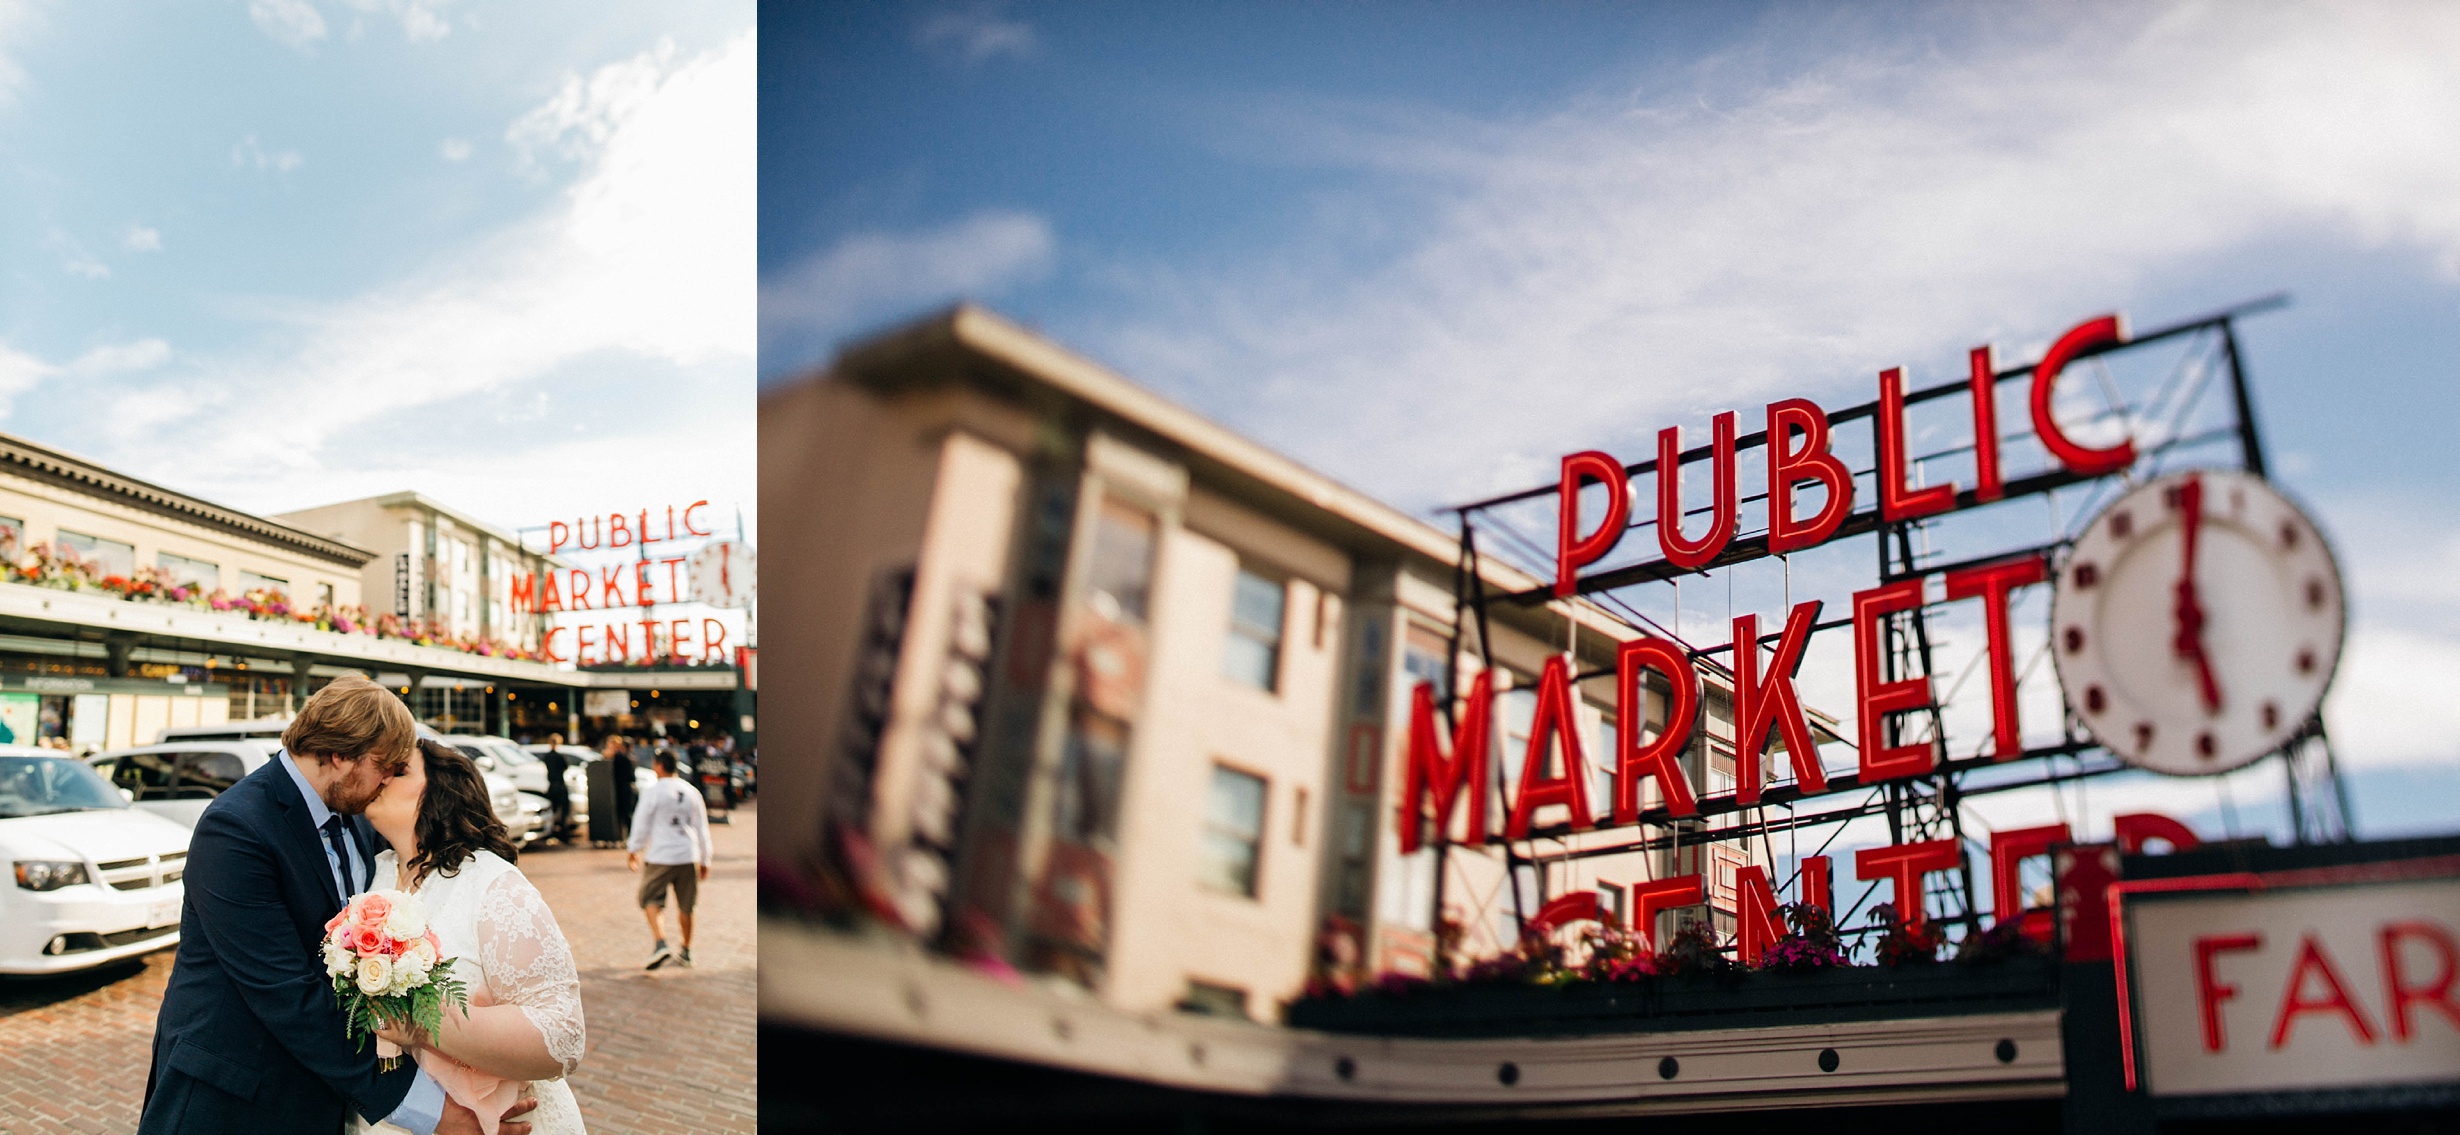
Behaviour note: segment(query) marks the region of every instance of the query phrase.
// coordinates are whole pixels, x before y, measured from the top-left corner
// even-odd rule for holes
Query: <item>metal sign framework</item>
[[[2003,761],[1992,755],[1954,756],[1935,697],[1927,712],[1929,736],[1941,742],[1939,766],[1929,775],[1862,786],[1856,770],[1829,773],[1826,796],[1860,795],[1855,802],[1806,814],[1790,807],[1808,797],[1793,782],[1765,787],[1759,805],[1741,806],[1732,792],[1699,797],[1697,815],[1676,821],[1662,807],[1641,813],[1637,839],[1538,854],[1536,840],[1568,835],[1568,825],[1532,829],[1527,849],[1499,840],[1516,926],[1527,925],[1522,871],[1534,872],[1537,902],[1545,902],[1546,866],[1571,860],[1766,838],[1777,833],[1832,826],[1831,843],[1847,821],[1885,815],[1893,842],[1953,837],[1965,847],[1963,802],[1973,796],[2081,781],[2129,770],[2092,738],[2071,709],[2063,710],[2060,739]],[[2007,479],[1997,501],[1982,501],[1966,486],[1949,511],[1916,520],[1887,521],[1872,494],[1843,520],[1829,541],[1872,535],[1882,585],[2026,555],[2061,556],[2076,532],[2059,532],[2049,542],[1953,563],[1922,564],[1916,538],[1929,526],[1985,505],[2047,495],[2068,487],[2121,481],[2168,459],[2225,450],[2245,472],[2266,478],[2268,466],[2235,332],[2235,320],[2284,306],[2287,297],[2276,295],[2159,328],[2077,356],[2079,361],[2184,339],[2190,351],[2148,397],[2130,404],[2105,382],[2101,418],[2141,421],[2166,413],[2167,435],[2145,440],[2135,464],[2114,474],[2078,474],[2059,466]],[[1496,604],[1539,605],[1556,597],[1547,584],[1519,592],[1491,592],[1481,563],[1493,543],[1550,565],[1549,543],[1514,527],[1505,511],[1515,504],[1558,497],[1560,485],[1551,484],[1455,506],[1460,546],[1455,568],[1450,688],[1439,702],[1449,731],[1471,628],[1480,667],[1491,665],[1489,609]],[[2277,752],[2287,776],[2290,816],[2299,844],[2352,839],[2350,804],[2319,711]],[[1636,608],[1629,590],[1695,573],[1658,558],[1579,576],[1571,602],[1585,601],[1635,631],[1680,642],[1694,663],[1731,677],[1719,658],[1731,645],[1695,646]],[[1940,603],[1926,596],[1920,606],[1885,617],[1880,676],[1934,675],[1929,615]],[[1970,855],[1952,882],[1929,893],[1950,908],[1931,917],[1975,933],[1980,927]],[[2202,400],[2216,365],[2228,378],[2227,425],[2178,433]],[[1770,557],[1767,533],[1738,533],[1697,575]],[[1445,917],[1449,825],[1438,825],[1432,908],[1436,926]],[[1879,421],[1877,400],[1826,413],[1830,427]],[[1968,391],[1962,379],[1907,392],[1907,408]],[[2016,761],[2039,762],[2040,771],[2008,778],[1975,778],[1974,773]],[[1908,722],[1890,715],[1883,726],[1888,744],[1908,743]],[[2029,365],[1993,371],[1990,388],[2034,374]],[[1656,459],[1624,466],[1624,483],[1657,472]],[[1769,444],[1764,430],[1734,440],[1736,454]],[[1681,451],[1679,464],[1708,461],[1713,444]],[[1911,456],[1912,465],[1972,449],[1967,445]],[[1835,921],[1842,928],[1874,891],[1867,888]],[[1575,670],[1574,682],[1613,675],[1614,670]],[[1492,762],[1495,791],[1504,792],[1504,761]],[[1655,527],[1656,519],[1633,516],[1625,532]],[[1848,618],[1816,623],[1815,632],[1849,627]],[[1873,468],[1854,468],[1854,481],[1874,476]],[[1775,645],[1782,633],[1768,633],[1758,644]],[[1712,828],[1709,821],[1731,815],[1735,822]],[[1766,500],[1765,490],[1738,503]]]

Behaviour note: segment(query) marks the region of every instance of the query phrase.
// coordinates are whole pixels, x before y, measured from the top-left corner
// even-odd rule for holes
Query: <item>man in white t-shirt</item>
[[[706,880],[713,854],[706,809],[701,795],[676,774],[677,761],[673,750],[658,751],[653,762],[657,780],[641,796],[633,815],[627,868],[644,872],[638,898],[655,939],[647,970],[656,970],[673,957],[681,967],[690,968],[698,880]],[[679,958],[669,954],[662,918],[666,892],[671,888],[676,899],[682,949]]]

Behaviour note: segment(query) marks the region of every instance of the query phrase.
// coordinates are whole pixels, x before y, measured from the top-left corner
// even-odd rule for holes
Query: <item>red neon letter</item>
[[[550,547],[548,553],[551,557],[567,542],[571,535],[570,528],[561,521],[550,521]]]
[[[641,560],[634,563],[633,580],[638,607],[647,608],[654,605],[653,586],[648,577],[651,561]]]
[[[563,609],[563,601],[558,583],[558,573],[551,569],[541,575],[542,584],[537,610],[541,612],[559,611]]]
[[[1669,640],[1651,637],[1622,643],[1617,653],[1617,756],[1614,769],[1612,815],[1617,826],[1638,822],[1641,779],[1655,776],[1670,816],[1683,817],[1698,813],[1693,793],[1679,759],[1694,729],[1698,695],[1696,675],[1684,649]],[[1665,676],[1669,686],[1664,722],[1656,738],[1644,745],[1639,741],[1646,718],[1642,672],[1653,668]]]
[[[1893,880],[1892,902],[1899,916],[1911,929],[1918,930],[1927,922],[1921,883],[1924,875],[1931,872],[1954,869],[1963,861],[1957,840],[1950,838],[1864,849],[1856,853],[1857,878],[1865,881],[1887,879]]]
[[[1632,931],[1648,949],[1655,950],[1654,937],[1657,915],[1663,911],[1702,904],[1706,899],[1701,875],[1690,874],[1630,884],[1629,898],[1632,908]]]
[[[2456,976],[2460,976],[2460,949],[2456,949],[2452,933],[2438,925],[2417,920],[2384,925],[2379,932],[2380,959],[2395,1036],[2405,1042],[2413,1037],[2409,1005],[2421,1003],[2442,1013],[2456,1028],[2460,1028],[2460,1002],[2453,1001],[2452,990]],[[2440,970],[2431,984],[2411,985],[2405,981],[2399,942],[2411,938],[2425,943],[2436,953]]]
[[[628,547],[632,542],[632,535],[628,517],[623,514],[609,514],[609,523],[607,533],[607,547],[612,548]]]
[[[600,628],[604,650],[603,660],[610,663],[629,660],[630,652],[629,623],[609,623]]]
[[[2000,456],[1995,397],[1995,364],[1992,347],[1985,345],[1971,349],[1969,383],[1974,425],[1976,476],[1975,498],[1979,502],[1997,501],[2004,496],[2004,487],[1999,461]]]
[[[1604,914],[1594,890],[1570,892],[1550,900],[1530,919],[1524,931],[1527,936],[1542,939],[1563,926],[1578,921],[1604,921]]]
[[[586,665],[591,662],[591,649],[592,645],[589,635],[598,628],[594,626],[585,625],[576,629],[576,662]]]
[[[1877,416],[1877,478],[1882,516],[1891,521],[1901,521],[1946,511],[1954,506],[1956,491],[1951,481],[1915,490],[1907,488],[1908,454],[1903,418],[1905,405],[1902,368],[1890,368],[1880,373],[1880,395]]]
[[[2222,1002],[2235,998],[2241,990],[2236,985],[2220,983],[2215,973],[2215,955],[2224,952],[2250,951],[2260,948],[2262,940],[2258,934],[2199,937],[2193,941],[2204,1044],[2207,1051],[2217,1053],[2226,1049],[2226,1039],[2221,1012]]]
[[[2082,446],[2069,439],[2052,416],[2052,404],[2055,382],[2062,369],[2078,355],[2090,349],[2124,343],[2126,335],[2118,315],[2107,315],[2086,321],[2069,330],[2054,343],[2034,371],[2030,395],[2031,414],[2036,432],[2043,444],[2065,467],[2076,474],[2089,476],[2105,474],[2125,468],[2135,460],[2136,453],[2131,440],[2124,440],[2113,446],[2098,449]]]
[[[1764,682],[1761,678],[1756,615],[1738,616],[1733,623],[1733,656],[1736,735],[1736,801],[1743,805],[1756,804],[1761,797],[1763,755],[1773,723],[1786,747],[1798,787],[1805,796],[1827,791],[1824,773],[1793,683],[1822,603],[1815,600],[1797,604],[1790,613]]]
[[[1570,826],[1576,831],[1594,827],[1587,797],[1587,769],[1572,708],[1569,671],[1564,655],[1547,658],[1536,689],[1536,701],[1528,745],[1506,831],[1507,839],[1526,839],[1535,810],[1548,805],[1562,805],[1568,809]],[[1546,774],[1551,741],[1559,736],[1563,770],[1560,776]]]
[[[1738,868],[1736,875],[1737,893],[1737,962],[1746,966],[1760,966],[1764,954],[1784,935],[1784,926],[1777,912],[1777,903],[1764,866],[1754,864]]]
[[[1913,609],[1921,604],[1922,580],[1914,577],[1858,593],[1853,597],[1860,764],[1859,782],[1865,786],[1886,780],[1928,773],[1937,765],[1936,743],[1883,746],[1883,724],[1889,715],[1923,709],[1933,704],[1927,675],[1887,682],[1881,681],[1879,620],[1892,612]]]
[[[669,575],[671,602],[682,603],[685,599],[677,567],[687,561],[682,557],[670,557],[658,561],[667,567]]]
[[[568,602],[571,609],[591,609],[591,580],[588,570],[581,568],[571,568],[570,573],[570,584],[568,588]]]
[[[563,633],[568,628],[560,627],[551,627],[545,633],[541,641],[541,652],[544,659],[550,663],[559,663],[568,659],[556,653],[553,643],[556,635]]]
[[[621,564],[600,569],[602,588],[600,599],[602,607],[611,611],[620,606],[629,605],[622,593],[620,586],[621,577],[624,569]]]
[[[534,573],[525,573],[509,577],[510,588],[509,603],[510,610],[517,613],[532,611],[537,608],[536,577]]]
[[[705,537],[713,534],[712,530],[705,530],[695,526],[692,517],[693,510],[709,505],[707,500],[700,500],[687,507],[684,512],[683,518],[685,531],[692,535]]]
[[[2046,564],[2040,556],[2029,556],[1951,572],[1945,575],[1946,596],[1953,601],[1976,597],[1983,599],[1994,726],[1994,758],[2006,762],[2023,754],[2008,619],[2008,596],[2018,587],[2044,582],[2047,577]]]
[[[687,639],[690,620],[686,619],[672,620],[669,635],[670,645],[669,656],[671,662],[678,665],[683,663],[682,645]]]
[[[1600,559],[1615,547],[1629,524],[1629,484],[1621,465],[1604,452],[1586,451],[1565,456],[1562,460],[1559,497],[1557,573],[1554,592],[1558,598],[1574,594],[1578,567]],[[1579,536],[1579,492],[1583,479],[1599,481],[1607,490],[1607,509],[1595,533],[1585,537]]]
[[[2146,841],[2157,838],[2168,843],[2172,851],[2188,851],[2200,846],[2200,838],[2187,826],[2171,817],[2154,813],[2132,813],[2113,816],[2114,841],[2122,854],[2140,854]]]
[[[716,618],[704,618],[702,622],[703,662],[712,657],[725,658],[724,645],[726,637],[726,626]]]
[[[1769,551],[1776,555],[1821,544],[1833,534],[1849,512],[1853,495],[1852,478],[1844,464],[1829,452],[1829,427],[1824,413],[1809,400],[1791,399],[1771,404],[1767,411],[1767,448],[1769,464]],[[1796,522],[1792,507],[1794,484],[1804,480],[1817,481],[1825,488],[1827,499],[1809,522]],[[1798,432],[1803,440],[1798,450],[1790,445],[1792,435]]]
[[[1708,532],[1696,541],[1687,540],[1682,534],[1680,427],[1667,427],[1659,433],[1657,471],[1659,540],[1664,559],[1678,567],[1695,570],[1705,567],[1727,546],[1737,528],[1736,415],[1730,411],[1718,414],[1712,421],[1712,520]]]
[[[1455,804],[1466,798],[1468,843],[1484,843],[1488,833],[1486,815],[1488,757],[1490,748],[1491,672],[1481,671],[1473,681],[1454,733],[1451,756],[1446,757],[1437,725],[1432,683],[1420,682],[1414,692],[1399,826],[1402,853],[1418,851],[1424,838],[1427,794],[1433,794],[1435,832],[1447,832]]]
[[[1827,855],[1804,857],[1798,866],[1800,877],[1797,888],[1798,901],[1818,908],[1833,915],[1831,860]]]
[[[1994,831],[1990,846],[1994,894],[1994,920],[1999,923],[2020,919],[2024,934],[2042,941],[2048,941],[2054,930],[2051,909],[2028,911],[2021,887],[2021,864],[2025,859],[2049,854],[2054,846],[2072,842],[2068,825],[2061,823],[2030,828]]]
[[[2336,1012],[2343,1017],[2354,1039],[2361,1045],[2372,1045],[2376,1040],[2376,1031],[2365,1017],[2361,1006],[2351,998],[2340,975],[2312,932],[2303,936],[2300,952],[2286,985],[2284,997],[2270,1036],[2269,1047],[2276,1050],[2286,1045],[2297,1019],[2309,1013]],[[2323,998],[2311,1000],[2306,998],[2304,989],[2309,973],[2320,975],[2328,991]]]

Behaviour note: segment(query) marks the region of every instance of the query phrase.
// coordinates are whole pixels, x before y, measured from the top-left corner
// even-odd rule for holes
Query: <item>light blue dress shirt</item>
[[[423,1069],[417,1071],[413,1085],[399,1106],[383,1121],[420,1135],[432,1135],[441,1118],[446,1096],[442,1088]],[[329,841],[324,839],[321,829],[333,813],[285,751],[277,756],[305,800],[312,825],[319,829],[317,837],[339,892],[347,895],[354,894]],[[364,880],[370,879],[370,873],[354,839],[343,839],[352,869],[351,876]]]

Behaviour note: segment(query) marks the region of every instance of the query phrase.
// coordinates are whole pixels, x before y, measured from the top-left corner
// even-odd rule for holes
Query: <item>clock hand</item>
[[[2194,572],[2201,518],[2202,488],[2199,476],[2191,476],[2179,489],[2179,503],[2182,514],[2182,571],[2176,587],[2174,652],[2180,657],[2191,659],[2197,664],[2200,696],[2208,713],[2218,713],[2221,701],[2221,692],[2209,661],[2203,634],[2207,619],[2195,582]]]

